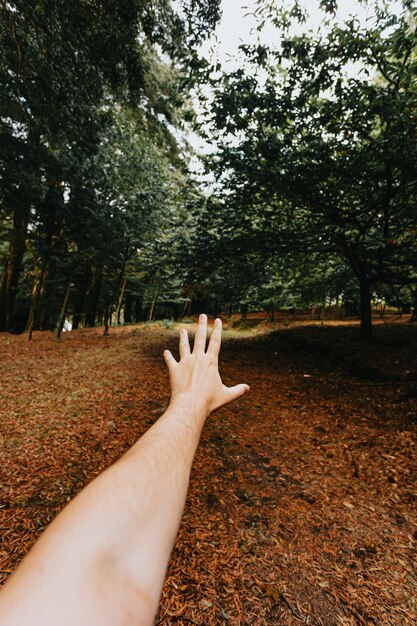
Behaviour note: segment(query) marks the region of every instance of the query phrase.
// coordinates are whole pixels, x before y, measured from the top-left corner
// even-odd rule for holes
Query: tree
[[[27,240],[35,240],[35,260],[32,304],[44,306],[51,300],[56,273],[57,246],[62,257],[68,250],[68,237],[61,236],[67,210],[71,206],[68,196],[88,199],[90,191],[81,188],[79,174],[98,152],[105,127],[111,122],[113,110],[119,106],[130,106],[141,121],[143,132],[168,146],[173,160],[178,154],[175,138],[168,125],[178,122],[174,114],[183,106],[190,75],[200,68],[195,47],[213,27],[219,16],[219,2],[184,0],[174,6],[165,0],[152,3],[136,0],[121,2],[48,2],[40,0],[34,4],[25,0],[0,4],[0,85],[0,175],[1,179],[0,208],[3,230],[9,241],[7,249],[2,248],[3,264],[0,286],[0,331],[16,327],[15,310]],[[48,311],[44,308],[44,326],[48,326]],[[170,60],[170,67],[161,61],[161,55]],[[80,205],[77,211],[90,210]]]
[[[417,162],[416,67],[416,10],[407,2],[399,18],[384,6],[374,3],[375,24],[366,28],[354,17],[341,26],[331,15],[318,35],[290,33],[289,12],[272,13],[273,7],[269,2],[261,11],[280,28],[281,46],[274,50],[261,46],[242,46],[249,68],[256,68],[257,76],[242,68],[225,75],[214,87],[211,122],[217,130],[220,146],[215,165],[222,187],[228,194],[228,204],[240,215],[246,214],[249,229],[261,229],[269,239],[271,232],[270,208],[275,209],[276,251],[300,247],[326,258],[337,254],[356,276],[360,291],[362,337],[371,335],[371,297],[377,283],[416,284],[416,248],[413,242],[416,219]],[[322,3],[331,12],[336,3]]]

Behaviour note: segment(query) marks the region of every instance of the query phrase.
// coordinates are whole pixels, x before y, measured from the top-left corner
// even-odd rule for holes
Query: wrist
[[[168,409],[172,409],[177,413],[185,418],[194,422],[200,422],[204,423],[210,412],[203,401],[195,397],[195,394],[187,393],[179,393],[173,395],[171,397]]]

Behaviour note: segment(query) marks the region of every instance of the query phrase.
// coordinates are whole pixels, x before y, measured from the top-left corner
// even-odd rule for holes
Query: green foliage
[[[211,117],[220,146],[213,162],[224,197],[224,211],[234,214],[234,229],[231,239],[251,239],[266,258],[304,250],[323,264],[336,255],[356,277],[361,287],[364,323],[370,324],[369,300],[373,286],[383,283],[398,285],[417,282],[415,241],[417,173],[417,91],[415,81],[417,65],[416,10],[404,5],[404,12],[399,16],[390,13],[390,8],[374,3],[375,21],[365,29],[353,16],[344,25],[330,17],[319,34],[292,35],[289,18],[302,19],[296,4],[292,13],[282,9],[275,23],[280,28],[279,47],[271,49],[244,46],[249,68],[257,66],[262,69],[261,81],[241,68],[225,75],[221,83],[215,82]],[[334,12],[334,3],[324,3],[327,11]]]
[[[188,173],[189,151],[181,133],[194,118],[190,88],[208,76],[207,62],[198,56],[197,47],[219,18],[219,3],[206,0],[102,2],[56,2],[17,0],[0,6],[0,256],[0,329],[53,328],[63,314],[72,317],[74,326],[186,317],[201,308],[214,312],[266,308],[272,316],[276,308],[320,307],[342,301],[353,310],[361,299],[363,329],[370,332],[370,298],[375,295],[414,306],[417,289],[416,207],[417,167],[416,8],[404,0],[402,14],[396,14],[388,3],[373,2],[373,19],[365,25],[352,16],[344,24],[337,20],[337,2],[322,1],[323,22],[319,33],[300,32],[308,17],[299,2],[279,3],[257,0],[255,12],[260,32],[266,23],[276,26],[278,47],[241,45],[246,64],[219,78],[218,64],[213,70],[209,116],[203,132],[217,141],[218,149],[207,161],[216,175],[216,192],[207,200]]]
[[[140,251],[160,237],[178,206],[178,195],[186,169],[184,147],[177,142],[178,131],[190,109],[188,92],[185,88],[200,68],[195,46],[210,32],[219,17],[219,2],[187,0],[175,4],[165,0],[150,3],[142,0],[54,2],[18,0],[0,5],[0,233],[8,245],[1,244],[0,329],[22,330],[27,320],[27,327],[53,328],[70,281],[69,311],[89,325],[99,317],[106,321],[119,307],[127,277],[135,272]]]

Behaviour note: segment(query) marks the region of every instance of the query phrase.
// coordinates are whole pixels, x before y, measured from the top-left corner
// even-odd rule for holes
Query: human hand
[[[164,351],[164,357],[169,371],[171,387],[171,403],[176,404],[180,403],[187,409],[207,417],[213,411],[235,400],[250,390],[247,384],[239,384],[232,387],[226,387],[222,382],[218,369],[218,359],[221,343],[222,323],[219,317],[215,320],[207,351],[205,351],[207,332],[207,316],[202,314],[199,319],[199,323],[194,342],[193,350],[191,353],[187,329],[181,329],[179,343],[180,359],[178,363],[169,350]]]

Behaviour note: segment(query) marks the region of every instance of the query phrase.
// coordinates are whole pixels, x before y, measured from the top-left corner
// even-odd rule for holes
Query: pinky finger
[[[170,351],[169,350],[165,350],[163,354],[168,369],[170,369],[176,365],[177,365],[177,362]]]

